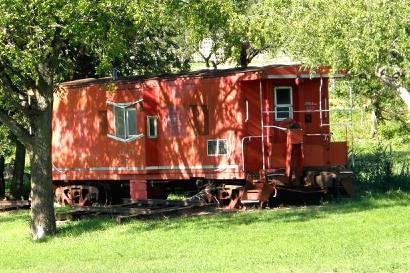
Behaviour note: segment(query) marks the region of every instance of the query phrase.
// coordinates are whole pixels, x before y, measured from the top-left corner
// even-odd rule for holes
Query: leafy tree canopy
[[[46,234],[54,233],[55,227],[51,182],[51,120],[53,93],[56,83],[72,79],[98,75],[108,75],[113,67],[117,67],[125,74],[161,72],[181,67],[181,63],[176,55],[177,47],[174,34],[178,33],[169,22],[174,22],[165,14],[161,13],[167,6],[162,4],[169,2],[140,0],[129,1],[93,0],[81,0],[65,1],[61,0],[23,1],[0,0],[0,89],[2,101],[0,105],[0,122],[7,126],[29,150],[32,169],[32,231],[34,236],[39,238]],[[23,118],[17,118],[10,113],[16,108]],[[33,129],[29,133],[28,126]]]
[[[288,10],[286,43],[284,47],[295,59],[313,67],[319,64],[330,65],[335,71],[341,69],[347,71],[358,84],[360,93],[367,97],[371,97],[376,101],[382,101],[391,96],[379,92],[379,91],[394,90],[407,105],[410,110],[410,95],[408,89],[410,81],[410,16],[410,6],[406,0],[391,1],[379,0],[363,0],[333,1],[317,0],[313,1],[301,0],[290,0],[286,9]]]

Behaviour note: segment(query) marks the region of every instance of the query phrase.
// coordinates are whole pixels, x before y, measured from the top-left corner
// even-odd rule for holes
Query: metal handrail
[[[242,159],[242,171],[245,172],[245,165],[244,148],[244,140],[247,139],[258,138],[262,138],[263,136],[264,135],[260,135],[258,136],[246,136],[241,139],[241,143]],[[263,143],[262,144],[263,146]]]

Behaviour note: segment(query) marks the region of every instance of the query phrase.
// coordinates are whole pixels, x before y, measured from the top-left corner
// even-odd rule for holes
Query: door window
[[[277,121],[281,121],[287,119],[293,118],[293,113],[292,92],[292,88],[290,87],[275,87],[274,91],[275,105],[274,110],[275,108],[275,120]]]

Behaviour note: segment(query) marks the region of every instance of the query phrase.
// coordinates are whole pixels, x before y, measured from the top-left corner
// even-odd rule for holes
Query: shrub
[[[385,192],[389,190],[395,189],[410,190],[410,159],[409,161],[410,154],[405,154],[402,152],[396,152],[392,151],[391,146],[386,146],[380,143],[379,143],[365,152],[357,152],[355,156],[356,160],[355,165],[353,169],[355,173],[356,181],[356,185],[362,190],[382,191]]]

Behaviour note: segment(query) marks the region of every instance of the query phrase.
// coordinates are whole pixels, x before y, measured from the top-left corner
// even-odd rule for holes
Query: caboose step
[[[241,200],[241,203],[244,204],[257,204],[261,201],[257,200]]]
[[[259,201],[259,198],[261,194],[262,190],[258,189],[254,189],[250,190],[248,190],[245,192],[245,196],[247,199],[245,200],[254,200]]]
[[[268,177],[279,176],[285,176],[285,173],[268,173],[267,175]]]

